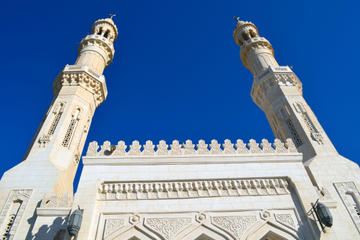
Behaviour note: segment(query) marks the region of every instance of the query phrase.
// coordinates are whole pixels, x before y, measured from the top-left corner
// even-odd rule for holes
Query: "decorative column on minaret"
[[[338,154],[312,111],[302,96],[302,84],[298,78],[288,66],[279,66],[274,57],[274,51],[269,41],[264,38],[259,36],[258,30],[252,22],[241,21],[236,17],[237,23],[233,36],[235,43],[240,46],[240,54],[243,64],[252,72],[254,79],[251,94],[254,101],[265,113],[275,136],[283,141],[288,137],[292,138],[299,151],[304,154],[304,160],[306,161],[317,155]]]

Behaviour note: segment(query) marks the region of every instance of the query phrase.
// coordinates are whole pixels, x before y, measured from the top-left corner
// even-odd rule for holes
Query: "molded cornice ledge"
[[[37,208],[36,211],[37,215],[40,216],[68,216],[71,210],[71,207],[67,208]]]
[[[240,155],[195,155],[173,156],[138,156],[116,157],[83,157],[83,165],[117,165],[119,166],[124,165],[179,165],[204,164],[231,164],[254,163],[282,163],[297,162],[302,163],[303,158],[302,153],[285,153],[281,154],[262,154]]]

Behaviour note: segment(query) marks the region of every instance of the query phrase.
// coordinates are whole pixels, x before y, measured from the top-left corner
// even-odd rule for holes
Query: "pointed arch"
[[[242,240],[295,240],[299,240],[299,239],[296,232],[292,231],[285,227],[279,224],[272,221],[267,221],[265,222],[259,222],[261,223],[255,225],[248,230],[241,239]]]
[[[127,240],[142,240],[138,238],[139,237],[134,236],[129,239]]]
[[[113,234],[105,239],[108,240],[139,240],[137,239],[146,240],[160,240],[158,237],[154,236],[150,233],[147,231],[143,231],[143,229],[136,226],[134,226],[130,228],[117,234]]]
[[[196,240],[216,240],[212,238],[205,234],[201,234],[200,236],[195,239]]]
[[[270,231],[264,235],[260,240],[287,240],[287,239],[271,231]]]
[[[256,33],[251,29],[250,28],[249,33],[252,38],[256,37]]]
[[[211,229],[201,224],[202,225],[200,225],[193,229],[189,232],[183,233],[176,237],[176,240],[227,240],[231,239],[225,236],[221,233]]]

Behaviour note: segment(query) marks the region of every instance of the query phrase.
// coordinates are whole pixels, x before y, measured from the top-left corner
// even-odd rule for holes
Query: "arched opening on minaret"
[[[247,33],[245,32],[242,33],[242,38],[246,41],[250,40],[249,39],[249,37]]]
[[[96,34],[101,35],[103,31],[102,27],[100,27],[98,33]]]
[[[249,31],[250,35],[252,38],[256,37],[256,33],[251,29]]]
[[[105,38],[108,38],[110,32],[111,31],[107,30],[104,35]]]

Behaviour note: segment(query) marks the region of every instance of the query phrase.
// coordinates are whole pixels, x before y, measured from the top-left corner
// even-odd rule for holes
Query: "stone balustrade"
[[[185,143],[181,143],[177,140],[173,140],[170,146],[163,140],[162,140],[155,146],[152,141],[148,140],[144,145],[140,145],[139,141],[135,140],[128,148],[124,141],[119,141],[117,145],[112,145],[109,141],[105,141],[99,151],[99,146],[96,141],[90,142],[86,155],[87,157],[102,156],[115,156],[119,157],[124,156],[169,156],[192,155],[218,155],[257,154],[266,154],[297,153],[296,147],[291,139],[287,139],[285,143],[282,142],[277,138],[272,145],[268,140],[263,139],[260,144],[251,138],[247,144],[243,142],[243,140],[238,139],[234,145],[230,140],[226,139],[222,145],[216,140],[211,140],[211,144],[206,144],[205,140],[199,140],[198,144],[193,144],[191,140],[186,140]]]

